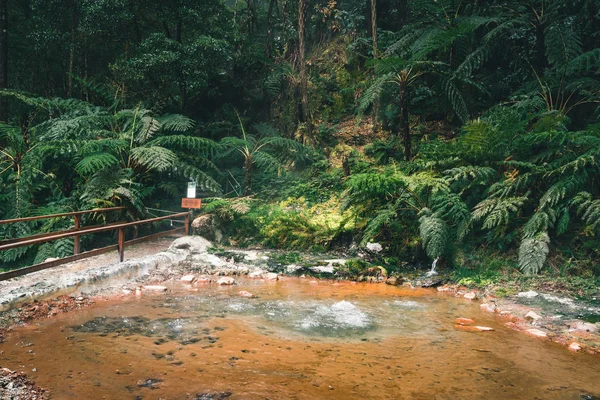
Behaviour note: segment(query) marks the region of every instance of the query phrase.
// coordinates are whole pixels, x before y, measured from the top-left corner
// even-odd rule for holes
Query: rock
[[[198,217],[194,219],[191,226],[194,234],[200,236],[204,237],[209,240],[213,240],[217,242],[221,242],[223,235],[220,228],[216,218],[211,214],[206,214]]]
[[[44,261],[44,263],[49,262],[55,261],[60,259],[55,257],[49,257],[51,258],[46,258]]]
[[[483,311],[488,312],[494,313],[496,310],[496,305],[493,303],[482,303],[480,306],[480,307]]]
[[[541,316],[533,311],[529,311],[525,316],[526,319],[530,319],[534,321],[536,321],[542,318]]]
[[[210,283],[212,281],[211,277],[207,276],[199,276],[195,282],[196,284],[205,283]]]
[[[494,329],[490,327],[480,326],[475,326],[476,329],[480,331],[493,331]]]
[[[391,285],[397,285],[399,283],[398,278],[394,277],[390,277],[386,279],[385,283]]]
[[[402,285],[402,287],[414,288],[414,287],[411,282],[404,282]]]
[[[377,253],[381,252],[383,249],[381,244],[377,243],[368,243],[366,246],[366,248],[370,251]]]
[[[320,266],[312,267],[308,268],[313,272],[315,273],[326,274],[333,274],[334,272],[334,267],[333,265],[329,265],[327,266]]]
[[[569,331],[572,332],[576,331],[579,332],[587,332],[594,333],[598,331],[598,325],[582,321],[576,321],[575,323],[571,324],[570,325]]]
[[[265,279],[270,280],[279,280],[279,274],[270,272],[265,275]]]
[[[465,325],[469,324],[473,324],[475,322],[473,319],[467,318],[456,318],[455,321],[456,324]]]
[[[468,300],[473,300],[477,298],[477,296],[475,292],[469,292],[464,295],[464,298]]]
[[[547,337],[547,335],[545,332],[538,329],[529,329],[525,331],[533,336],[540,337]]]
[[[443,286],[439,286],[436,288],[438,292],[447,292],[455,290],[451,287],[447,285],[441,285]]]
[[[582,348],[580,344],[576,342],[573,342],[568,346],[569,350],[576,352],[581,350],[581,348]]]
[[[302,266],[294,264],[289,264],[291,265],[287,265],[285,268],[286,273],[291,275],[297,273],[297,272],[302,270],[303,268]]]
[[[454,325],[455,329],[468,332],[480,332],[493,331],[494,329],[490,327],[480,326],[468,326],[460,324],[456,324]]]
[[[248,274],[248,277],[252,279],[258,279],[262,278],[265,271],[261,270],[256,270]]]
[[[196,277],[193,275],[184,275],[180,280],[182,283],[191,284],[196,280]]]
[[[144,287],[143,285],[143,290],[150,291],[163,292],[167,291],[167,287],[159,285],[145,285]]]
[[[197,254],[202,253],[206,253],[208,248],[212,247],[212,243],[206,239],[202,237],[196,236],[185,236],[176,239],[171,245],[167,251],[172,252],[179,250],[185,250]]]
[[[424,288],[434,287],[438,286],[442,283],[442,279],[434,278],[431,278],[423,280],[419,286],[423,287]]]
[[[234,278],[230,277],[221,277],[216,283],[219,285],[233,285],[235,282]]]
[[[519,297],[526,298],[533,298],[538,296],[539,294],[538,292],[534,291],[529,291],[525,292],[520,292],[516,295]]]
[[[253,294],[247,291],[242,291],[238,292],[239,297],[252,298],[255,296]]]

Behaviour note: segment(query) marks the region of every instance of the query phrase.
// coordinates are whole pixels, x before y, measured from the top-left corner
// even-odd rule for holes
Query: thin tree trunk
[[[300,83],[302,114],[302,119],[306,126],[306,131],[309,137],[311,134],[311,126],[309,105],[308,92],[308,80],[305,56],[305,24],[306,18],[307,0],[299,0],[299,17],[298,24],[299,46],[299,61]]]
[[[8,0],[0,0],[0,90],[8,88]],[[7,98],[3,96],[0,99],[0,121],[7,122],[8,120],[8,105]]]
[[[278,0],[270,0],[268,11],[267,22],[267,32],[265,52],[266,58],[270,58],[271,56],[272,29],[273,19],[273,9],[277,1]]]
[[[71,4],[72,9],[71,16],[71,40],[69,54],[68,80],[67,93],[67,98],[72,96],[73,79],[74,57],[75,50],[76,32],[76,3]]]
[[[245,187],[244,196],[249,196],[253,190],[251,189],[252,181],[253,165],[251,157],[246,157],[245,160],[244,171],[245,169]]]
[[[182,43],[182,21],[180,17],[177,22],[176,31],[176,40],[178,43]]]
[[[377,31],[377,10],[376,6],[377,0],[371,0],[371,22],[372,40],[373,54],[373,58],[376,59],[378,58],[378,54]]]
[[[405,156],[406,161],[410,161],[412,157],[412,148],[410,130],[409,120],[408,99],[408,79],[402,79],[399,84],[400,88],[399,103],[400,110],[399,111],[399,128],[400,134],[403,140]],[[401,71],[404,73],[407,71]]]

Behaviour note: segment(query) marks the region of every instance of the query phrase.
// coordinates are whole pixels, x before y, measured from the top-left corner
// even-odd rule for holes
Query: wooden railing
[[[188,236],[190,223],[190,212],[183,212],[132,222],[120,222],[81,228],[80,224],[82,215],[109,211],[122,210],[126,207],[113,207],[108,208],[49,215],[20,218],[8,220],[0,220],[0,224],[7,224],[62,217],[74,217],[74,228],[66,230],[41,234],[20,238],[4,240],[0,241],[0,251],[9,250],[15,248],[34,245],[70,237],[74,237],[74,255],[55,260],[47,261],[35,265],[6,272],[0,274],[0,281],[9,279],[29,273],[53,267],[58,265],[111,251],[118,250],[119,261],[124,261],[124,249],[128,245],[184,231]],[[183,218],[183,226],[168,231],[164,231],[140,238],[125,241],[125,230],[130,227],[166,220],[172,220],[178,218]],[[81,253],[79,239],[81,235],[118,230],[118,244],[95,249]]]

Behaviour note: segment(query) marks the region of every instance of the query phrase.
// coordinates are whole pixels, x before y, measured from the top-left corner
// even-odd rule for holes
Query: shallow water
[[[53,394],[53,399],[209,399],[216,398],[249,399],[460,399],[580,399],[582,394],[600,396],[600,357],[586,354],[572,354],[564,347],[515,332],[503,326],[501,321],[480,311],[478,305],[423,289],[412,290],[385,285],[324,282],[315,284],[303,279],[287,278],[276,282],[242,280],[235,287],[199,286],[196,293],[176,282],[169,293],[106,301],[89,308],[37,322],[31,326],[14,330],[0,347],[0,366],[25,372]],[[474,318],[477,325],[492,326],[495,331],[475,333],[454,329],[454,319],[458,317]],[[236,293],[246,289],[259,297],[251,299],[241,298]]]

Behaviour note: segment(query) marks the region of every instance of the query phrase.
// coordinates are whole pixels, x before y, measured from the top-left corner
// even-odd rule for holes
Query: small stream
[[[192,287],[176,282],[171,284],[168,292],[104,301],[85,309],[57,316],[11,332],[0,348],[0,366],[27,373],[40,386],[49,389],[55,399],[318,399],[579,399],[600,397],[600,357],[582,353],[572,354],[564,347],[511,331],[493,316],[482,312],[476,304],[439,294],[434,290],[398,288],[390,285],[283,278],[278,281],[239,279],[237,285],[227,287],[205,284]],[[479,325],[491,327],[495,331],[474,333],[455,329],[454,320],[459,317],[472,318]],[[237,293],[242,290],[251,292],[256,298],[242,298]]]

